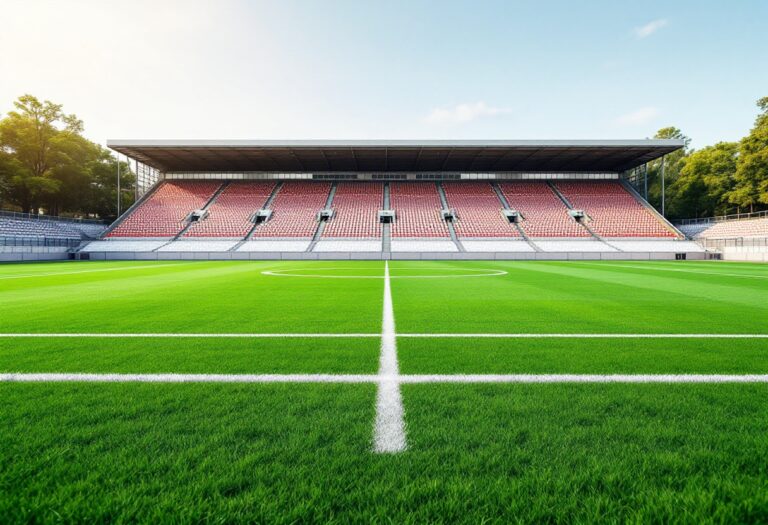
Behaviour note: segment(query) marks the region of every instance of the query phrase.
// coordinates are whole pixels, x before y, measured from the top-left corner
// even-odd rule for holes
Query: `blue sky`
[[[680,126],[697,147],[742,137],[754,123],[756,99],[768,95],[768,3],[764,1],[589,2],[301,1],[68,1],[4,0],[0,49],[9,50],[0,54],[0,114],[11,109],[11,101],[24,92],[59,102],[86,121],[86,135],[100,143],[109,138],[356,139],[492,139],[643,138],[668,125]]]

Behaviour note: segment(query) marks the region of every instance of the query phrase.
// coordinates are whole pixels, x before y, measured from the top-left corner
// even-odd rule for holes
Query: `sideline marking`
[[[376,413],[374,429],[374,453],[396,453],[404,451],[407,447],[402,399],[398,378],[399,370],[397,355],[395,323],[392,300],[388,262],[385,261],[380,364],[377,380],[379,382],[377,394]]]
[[[434,278],[438,279],[447,278],[458,278],[479,277],[507,275],[508,271],[496,269],[478,269],[443,267],[404,267],[396,268],[396,270],[437,270],[450,271],[473,272],[469,274],[464,273],[452,275],[407,275],[399,276],[397,275],[388,277],[376,275],[332,275],[310,274],[301,274],[287,273],[289,272],[309,270],[319,271],[358,270],[364,270],[365,268],[330,267],[328,268],[299,268],[280,270],[270,270],[261,272],[263,275],[285,277],[300,277],[319,278],[342,279],[417,279]]]
[[[387,384],[460,383],[656,383],[661,384],[684,383],[768,383],[768,374],[576,374],[514,374],[398,375],[394,381],[392,376],[363,374],[158,374],[84,373],[0,373],[0,382],[83,382],[106,383],[378,383],[380,387]],[[402,448],[395,450],[381,450],[377,448],[376,452],[396,452],[405,449],[405,434],[402,426]]]
[[[673,333],[560,333],[397,333],[395,337],[402,338],[516,338],[533,339],[540,338],[589,339],[593,338],[640,339],[768,339],[768,334],[763,334]],[[383,334],[373,333],[0,333],[0,338],[379,338]]]

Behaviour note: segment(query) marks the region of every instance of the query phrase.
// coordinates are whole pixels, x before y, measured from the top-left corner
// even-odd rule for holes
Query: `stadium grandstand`
[[[7,211],[0,211],[0,261],[13,260],[55,260],[65,258],[83,244],[101,237],[108,225],[98,220],[81,219],[31,214]]]
[[[760,212],[737,214],[705,218],[690,219],[681,221],[677,226],[680,231],[709,251],[719,253],[726,259],[759,262],[768,262],[768,210]]]
[[[155,185],[96,239],[80,243],[71,251],[74,258],[107,259],[165,259],[180,258],[241,259],[280,258],[287,259],[412,258],[467,259],[634,259],[705,258],[707,250],[689,239],[648,204],[629,181],[628,173],[683,146],[680,140],[645,140],[621,141],[167,141],[109,141],[110,148],[159,173]]]

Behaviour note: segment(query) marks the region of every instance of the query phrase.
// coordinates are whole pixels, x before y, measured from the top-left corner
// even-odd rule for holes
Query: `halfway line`
[[[403,451],[407,448],[404,417],[404,411],[398,378],[399,370],[397,357],[395,325],[388,264],[385,260],[384,288],[381,343],[380,364],[378,378],[379,384],[377,393],[376,414],[374,430],[374,453],[397,453]]]

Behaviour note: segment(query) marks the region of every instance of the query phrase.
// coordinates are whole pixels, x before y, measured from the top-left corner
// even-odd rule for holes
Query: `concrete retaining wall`
[[[390,254],[375,252],[309,252],[138,252],[92,252],[87,254],[91,260],[386,260],[564,260],[674,260],[677,254],[673,252],[542,252],[491,252],[485,253],[431,252],[394,252]],[[701,260],[706,258],[706,253],[693,252],[685,254],[688,260]]]
[[[45,253],[30,253],[8,252],[0,252],[0,262],[11,262],[34,261],[42,261],[65,260],[69,259],[69,254],[65,252]]]
[[[759,262],[768,262],[768,246],[743,246],[739,247],[723,247],[723,260],[734,261]]]

